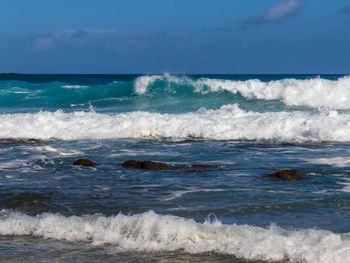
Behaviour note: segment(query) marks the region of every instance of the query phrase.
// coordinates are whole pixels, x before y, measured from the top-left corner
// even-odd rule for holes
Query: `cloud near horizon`
[[[253,17],[249,19],[244,23],[247,25],[252,24],[256,24],[275,23],[284,21],[292,15],[297,13],[300,9],[302,4],[300,0],[287,0],[285,1],[279,2],[276,4],[272,6],[261,15],[257,17]]]
[[[68,29],[66,30],[58,31],[48,34],[44,35],[34,36],[34,47],[39,51],[44,51],[51,50],[56,48],[64,43],[74,43],[81,42],[81,44],[87,43],[93,40],[102,40],[112,38],[120,37],[121,33],[117,30],[113,29],[81,29],[77,30],[73,29]]]
[[[201,35],[181,34],[172,34],[161,31],[157,32],[116,29],[86,29],[68,29],[50,32],[43,34],[34,34],[19,36],[0,36],[0,71],[7,72],[18,72],[41,73],[45,72],[58,73],[81,73],[85,72],[94,73],[146,73],[171,71],[176,72],[192,72],[204,70],[206,63],[203,63],[208,59],[213,60],[217,59],[218,63],[223,63],[217,58],[222,53],[207,54],[207,50],[217,47],[221,41],[214,41]],[[36,61],[31,67],[23,62],[23,56],[28,61]]]

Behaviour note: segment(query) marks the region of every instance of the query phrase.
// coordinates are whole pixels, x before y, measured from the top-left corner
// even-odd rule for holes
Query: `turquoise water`
[[[264,262],[349,262],[350,250],[350,179],[350,80],[349,76],[277,75],[221,75],[175,76],[167,74],[146,76],[134,75],[25,75],[3,74],[0,78],[0,229],[0,255],[4,260],[34,262]],[[124,168],[121,163],[130,159],[164,162],[179,168],[166,171],[152,171]],[[295,168],[302,172],[304,179],[292,182],[275,180],[263,176],[278,170]],[[96,162],[96,167],[78,167],[71,164],[78,158],[87,158]],[[195,169],[189,167],[194,164],[212,164],[217,168]]]

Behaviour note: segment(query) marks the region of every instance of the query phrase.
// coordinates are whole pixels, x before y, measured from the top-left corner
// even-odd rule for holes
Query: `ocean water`
[[[0,74],[0,262],[260,262],[350,263],[350,76],[342,75],[117,75],[32,75]],[[164,171],[156,171],[124,168],[121,163],[131,159],[164,162],[177,168]],[[303,180],[288,182],[263,176],[281,169],[299,169],[303,175]],[[72,166],[73,161],[80,158],[87,158],[98,163],[96,167]],[[216,168],[190,168],[194,164],[216,165]]]

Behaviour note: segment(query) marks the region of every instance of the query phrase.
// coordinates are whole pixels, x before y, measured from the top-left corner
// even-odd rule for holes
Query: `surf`
[[[250,109],[271,111],[277,108],[294,107],[304,110],[316,109],[322,107],[339,110],[350,110],[350,76],[333,76],[329,77],[323,76],[254,76],[237,76],[233,75],[213,76],[208,75],[198,76],[193,75],[185,76],[164,74],[162,75],[124,76],[119,75],[90,79],[78,79],[74,81],[58,81],[57,77],[51,80],[47,77],[44,82],[30,82],[24,77],[20,80],[0,80],[0,103],[2,107],[16,107],[19,111],[25,108],[39,107],[45,109],[77,109],[92,106],[102,108],[107,108],[112,111],[118,111],[122,108],[167,111],[191,111],[202,106],[216,109],[224,105],[237,103],[248,105]]]
[[[285,111],[277,112],[258,112],[242,110],[237,104],[223,106],[216,110],[202,108],[194,112],[175,114],[141,111],[137,111],[122,113],[100,113],[93,111],[77,111],[69,113],[59,110],[54,112],[44,111],[33,113],[0,114],[0,138],[26,138],[71,140],[90,139],[152,138],[189,139],[232,140],[269,140],[275,142],[320,142],[324,141],[339,142],[350,142],[350,114],[329,110],[324,110],[313,112],[295,111],[289,112]]]
[[[120,214],[108,217],[100,215],[68,216],[48,213],[36,216],[32,216],[3,210],[0,214],[0,235],[22,236],[26,235],[43,238],[47,238],[72,242],[88,242],[95,246],[100,246],[106,244],[114,245],[117,251],[171,251],[180,250],[194,254],[209,252],[232,255],[241,258],[253,260],[279,261],[288,260],[292,262],[325,263],[331,262],[340,263],[347,261],[350,251],[350,234],[338,234],[328,231],[310,229],[294,231],[282,229],[273,225],[267,228],[245,225],[233,225],[222,224],[219,220],[208,218],[204,223],[199,223],[193,220],[170,215],[161,215],[151,211],[133,215]]]
[[[214,93],[227,91],[233,94],[239,94],[247,99],[252,100],[256,99],[261,100],[278,100],[289,106],[302,106],[314,108],[323,106],[335,109],[350,109],[350,76],[341,77],[336,80],[332,80],[319,77],[304,79],[289,78],[276,80],[264,81],[257,78],[253,78],[248,80],[237,80],[209,78],[206,77],[197,79],[190,78],[185,76],[181,77],[172,76],[168,74],[163,75],[143,76],[135,79],[134,89],[137,94],[141,95],[146,93],[152,88],[154,89],[158,82],[165,82],[164,86],[175,90],[189,85],[194,93],[200,93],[204,95],[210,93]]]

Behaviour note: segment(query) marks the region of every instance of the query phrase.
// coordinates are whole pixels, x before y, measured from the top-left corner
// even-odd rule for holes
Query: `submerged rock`
[[[73,165],[88,166],[93,167],[91,166],[96,166],[98,165],[94,162],[90,160],[86,159],[79,159],[75,161],[74,161]]]
[[[123,163],[122,164],[123,167],[128,168],[134,168],[152,170],[168,170],[169,168],[168,164],[156,162],[150,161],[142,161],[132,160],[128,160]]]
[[[128,168],[134,168],[152,170],[170,170],[168,169],[177,170],[185,170],[185,172],[190,172],[188,173],[195,172],[200,172],[205,171],[202,169],[211,168],[218,168],[218,166],[214,165],[201,164],[185,165],[169,165],[165,163],[164,163],[149,161],[128,160],[123,163],[122,164],[123,167]],[[188,169],[190,168],[196,168],[194,169]]]
[[[200,164],[194,164],[190,167],[195,168],[218,168],[218,166],[214,165]]]
[[[267,174],[266,176],[283,180],[293,181],[302,179],[302,175],[301,172],[296,169],[292,169],[288,170],[281,170],[275,173],[271,174]]]
[[[51,210],[51,206],[46,203],[47,199],[44,195],[35,193],[21,193],[14,196],[13,196],[2,202],[2,207],[6,209],[11,209],[23,212],[25,212],[32,215],[35,214],[46,212]]]

